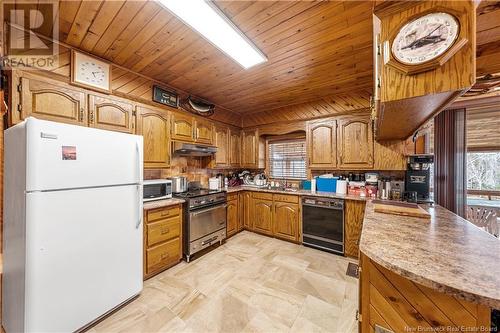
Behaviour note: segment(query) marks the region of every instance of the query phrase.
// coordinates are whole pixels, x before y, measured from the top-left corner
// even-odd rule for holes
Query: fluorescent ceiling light
[[[237,62],[246,69],[261,63],[267,61],[266,56],[212,3],[202,0],[157,0],[175,15],[199,33],[210,42]]]

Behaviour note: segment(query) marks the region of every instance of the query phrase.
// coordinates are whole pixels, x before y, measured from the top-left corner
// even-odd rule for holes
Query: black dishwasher
[[[308,197],[302,198],[303,226],[303,244],[309,246],[338,254],[344,255],[344,200],[332,198]]]

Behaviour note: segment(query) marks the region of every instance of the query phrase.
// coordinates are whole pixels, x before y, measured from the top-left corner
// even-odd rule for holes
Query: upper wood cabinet
[[[195,122],[195,142],[200,143],[209,144],[209,145],[213,144],[213,134],[214,132],[213,125],[210,121],[198,119],[196,119]]]
[[[214,144],[217,148],[217,152],[214,159],[216,167],[224,167],[230,165],[229,156],[229,130],[227,127],[217,126],[215,128],[214,140],[215,138]]]
[[[354,118],[352,119],[347,119],[339,120],[338,133],[338,164],[340,168],[348,169],[373,168],[373,136],[371,123],[370,119]]]
[[[300,211],[298,203],[280,202],[275,201],[274,205],[273,216],[273,232],[274,236],[285,239],[293,241],[299,241],[299,227],[298,227],[300,216]],[[298,197],[295,197],[298,201]]]
[[[424,123],[449,105],[458,97],[474,85],[476,78],[476,11],[477,1],[414,1],[396,2],[381,1],[375,2],[374,8],[373,27],[374,37],[375,87],[374,92],[376,112],[376,134],[377,140],[386,140],[407,139]],[[452,14],[459,25],[459,34],[451,47],[447,48],[444,54],[433,60],[427,61],[421,64],[405,65],[395,59],[392,48],[395,37],[402,30],[405,25],[419,17],[434,12],[444,12]],[[441,32],[436,31],[435,39]],[[439,47],[436,43],[435,48]]]
[[[171,118],[171,129],[172,137],[171,135],[172,140],[178,140],[192,142],[194,141],[194,129],[195,123],[194,117],[177,113],[172,113]]]
[[[241,167],[257,169],[258,168],[265,168],[265,144],[264,140],[259,137],[259,132],[258,128],[253,130],[243,130],[241,133]]]
[[[134,116],[134,105],[130,102],[121,99],[108,96],[105,97],[96,95],[89,95],[89,126],[101,129],[130,133],[134,132],[135,121]]]
[[[15,119],[16,122],[31,116],[41,119],[71,124],[87,126],[87,108],[85,94],[82,90],[65,85],[52,80],[42,78],[38,79],[27,77],[21,77],[19,86],[14,88],[20,91],[20,97],[19,106],[12,106],[18,108],[20,112],[20,119]]]
[[[240,131],[231,129],[230,131],[229,142],[229,164],[234,167],[239,167],[241,163],[241,136]]]
[[[137,107],[137,134],[142,135],[144,142],[144,168],[165,168],[170,166],[170,153],[169,149],[170,145],[169,132],[169,117],[167,112],[149,108],[141,107]]]
[[[273,233],[272,227],[273,221],[273,201],[271,200],[261,199],[253,197],[252,200],[252,205],[250,213],[251,219],[253,222],[253,230],[259,232],[270,235],[274,234]]]
[[[337,161],[336,124],[336,120],[322,120],[320,121],[314,121],[308,122],[306,135],[308,158],[308,163],[310,168],[337,168]]]

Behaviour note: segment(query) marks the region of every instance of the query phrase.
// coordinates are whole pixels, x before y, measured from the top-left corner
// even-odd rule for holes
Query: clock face
[[[108,63],[104,62],[83,54],[75,52],[73,62],[74,60],[74,83],[81,84],[97,88],[104,90],[109,91],[110,87],[109,77],[110,71],[110,66]]]
[[[450,14],[442,12],[426,14],[403,26],[394,40],[392,46],[392,54],[399,62],[410,65],[424,63],[438,57],[447,51],[454,43],[459,33],[459,24],[455,17]]]

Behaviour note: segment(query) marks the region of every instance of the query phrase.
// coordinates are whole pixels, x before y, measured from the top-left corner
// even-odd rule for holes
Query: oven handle
[[[219,205],[205,209],[197,211],[191,212],[190,215],[194,216],[198,216],[198,215],[206,213],[210,211],[222,208],[227,208],[227,204],[223,204],[225,205]]]
[[[314,207],[318,208],[322,208],[334,210],[343,210],[343,207],[337,207],[325,206],[315,205],[307,204],[303,203],[302,206]]]

